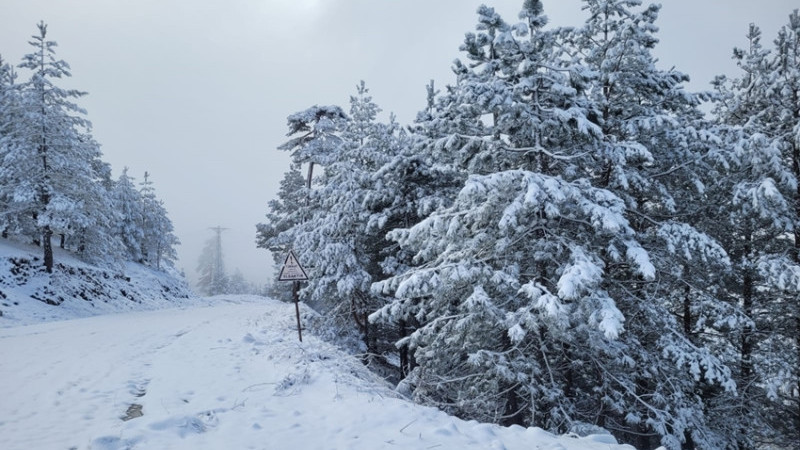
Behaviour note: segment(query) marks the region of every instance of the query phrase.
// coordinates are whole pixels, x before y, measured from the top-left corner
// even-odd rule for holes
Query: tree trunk
[[[525,426],[524,415],[520,407],[518,389],[512,388],[508,390],[506,397],[506,401],[505,405],[504,416],[500,423],[500,425],[507,427],[513,425]]]
[[[374,334],[370,332],[370,324],[368,318],[368,313],[365,305],[362,314],[362,321],[364,325],[364,339],[367,349],[368,356],[377,353],[375,342]]]
[[[750,383],[752,374],[752,369],[753,335],[755,330],[751,324],[746,324],[743,328],[741,338],[741,348],[740,353],[741,359],[740,376],[743,383],[743,389],[747,389]],[[754,306],[753,303],[753,276],[749,265],[744,269],[742,284],[742,308],[743,312],[748,319],[754,320],[753,315]],[[751,234],[749,229],[745,234],[744,238],[747,242],[744,249],[748,265],[752,259]]]
[[[753,342],[752,342],[754,330],[752,324],[746,324],[742,332],[741,343],[741,371],[740,375],[745,384],[745,388],[749,384],[749,380],[752,374],[752,362]],[[752,320],[753,308],[752,290],[753,286],[752,276],[748,270],[744,275],[743,286],[743,311],[746,316]]]
[[[401,380],[406,378],[410,372],[409,361],[409,353],[408,344],[404,343],[403,345],[398,348],[399,353],[400,367],[399,366]],[[407,338],[407,324],[405,320],[401,319],[398,323],[399,331],[398,329],[400,339]]]
[[[688,430],[684,432],[684,441],[681,446],[681,450],[695,450],[696,446],[695,445],[692,437],[690,431],[688,431]]]
[[[54,262],[52,246],[51,242],[51,238],[53,233],[49,226],[45,226],[43,233],[43,240],[44,260],[45,268],[48,273],[53,273],[53,268]]]
[[[794,326],[794,330],[786,330],[795,335],[795,352],[799,361],[800,359],[800,313],[795,309]],[[796,180],[800,175],[800,145],[795,141],[791,141],[792,150],[793,170]],[[794,438],[798,438],[798,430],[800,430],[800,399],[796,393],[791,400],[795,407],[793,411],[795,427]],[[795,227],[794,238],[793,256],[796,263],[800,263],[800,227]],[[800,220],[800,182],[796,188],[794,201],[795,211],[795,221]],[[798,105],[800,100],[798,97],[798,90],[793,90],[792,100],[794,105]],[[800,108],[794,108],[794,123],[800,122]],[[796,392],[800,394],[800,376],[798,376],[796,382]],[[789,321],[789,329],[793,325]]]
[[[795,423],[794,429],[795,431],[790,434],[789,438],[795,442],[800,442],[800,396],[797,395],[800,393],[800,376],[797,376],[795,383],[795,395],[790,395],[789,402],[789,411],[793,416],[793,420],[789,421]],[[799,361],[800,359],[800,316],[796,316],[794,321],[795,323],[795,351]]]
[[[691,342],[692,332],[692,326],[691,303],[691,288],[687,285],[685,288],[685,293],[683,305],[683,326],[685,335]]]
[[[499,425],[506,426],[517,425],[522,426],[526,426],[525,419],[525,415],[521,406],[519,390],[519,387],[514,385],[506,381],[500,383],[502,390],[506,392],[505,397],[505,406],[503,412],[503,416]],[[512,344],[507,332],[504,329],[501,333],[501,340],[504,352],[512,349]]]

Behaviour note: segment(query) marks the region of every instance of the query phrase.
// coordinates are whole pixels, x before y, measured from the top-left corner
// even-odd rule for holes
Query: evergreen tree
[[[540,214],[544,222],[547,203],[586,197],[581,215],[609,208],[596,201],[615,203],[614,198],[588,191],[587,183],[574,184],[531,170],[552,169],[551,161],[569,161],[569,148],[558,147],[574,134],[592,132],[573,104],[577,97],[564,73],[556,69],[551,46],[553,35],[527,25],[509,26],[490,8],[480,7],[478,33],[467,35],[463,48],[472,64],[456,63],[457,83],[442,100],[441,136],[432,147],[434,161],[445,164],[453,162],[470,176],[453,206],[439,211],[409,230],[399,230],[391,233],[405,251],[411,251],[416,267],[377,285],[384,292],[392,292],[399,298],[372,317],[376,320],[402,321],[414,317],[421,327],[400,345],[409,343],[421,368],[417,370],[415,396],[464,416],[503,423],[534,424],[556,429],[566,418],[553,417],[543,398],[554,398],[555,386],[539,383],[534,374],[542,372],[541,358],[517,347],[534,348],[531,342],[522,342],[522,327],[510,324],[513,316],[533,317],[523,293],[521,278],[538,273],[536,258],[549,258],[553,253],[544,239],[535,239],[547,227],[526,227],[521,224]],[[522,15],[538,28],[547,20],[535,13],[539,4],[531,3]],[[558,207],[552,207],[549,225],[559,230]],[[548,199],[547,190],[570,191]],[[531,413],[540,408],[546,412],[539,416]],[[611,228],[623,229],[617,219]],[[527,198],[540,189],[542,196]],[[511,339],[508,330],[518,330]]]
[[[17,75],[14,71],[12,66],[3,60],[2,56],[0,56],[0,111],[2,111],[2,115],[0,115],[0,143],[4,142],[3,138],[11,134],[12,128],[18,119],[19,109],[18,103],[19,101],[19,90],[17,85],[15,84]],[[7,143],[2,145],[9,145]]]
[[[422,119],[421,134],[410,135],[403,133],[398,134],[398,153],[371,176],[370,187],[366,192],[364,203],[369,213],[369,219],[366,226],[367,232],[373,235],[385,236],[393,230],[409,228],[435,211],[451,205],[463,180],[459,172],[451,166],[434,163],[428,156],[436,143],[424,129],[427,125]],[[408,376],[416,364],[411,354],[407,337],[417,329],[419,322],[416,318],[417,308],[422,305],[414,299],[395,300],[385,292],[372,290],[382,304],[392,302],[396,314],[390,321],[378,321],[373,317],[370,321],[384,327],[391,323],[397,328],[400,371],[401,378]],[[380,255],[382,274],[377,280],[406,273],[414,264],[414,253],[400,246],[395,240],[387,239],[382,244]]]
[[[769,328],[775,331],[766,344],[773,352],[784,356],[777,366],[764,368],[763,376],[770,380],[781,406],[777,412],[784,420],[781,425],[789,442],[800,442],[800,301],[797,296],[800,289],[800,223],[800,182],[792,195],[794,210],[794,237],[788,260],[762,266],[763,271],[769,273],[768,277],[778,298],[775,310],[779,314]],[[776,54],[774,77],[776,83],[770,91],[776,119],[774,132],[775,143],[787,160],[791,160],[792,171],[796,180],[800,180],[800,12],[796,9],[789,15],[789,23],[782,27],[775,42]]]
[[[302,225],[302,232],[296,235],[295,246],[302,251],[304,264],[315,269],[306,289],[310,300],[343,330],[359,329],[368,353],[374,353],[367,317],[377,307],[370,293],[370,284],[381,277],[379,259],[384,237],[367,232],[368,212],[363,201],[370,184],[370,177],[396,150],[393,139],[395,124],[381,124],[377,122],[378,107],[373,101],[363,81],[357,86],[357,94],[351,98],[350,116],[342,128],[340,145],[329,155],[317,188],[309,193],[315,208],[308,221]]]
[[[373,316],[374,320],[398,321],[413,315],[421,325],[407,340],[421,368],[411,375],[415,397],[463,416],[509,424],[537,425],[560,433],[587,425],[607,427],[626,441],[677,448],[695,438],[711,449],[725,439],[703,420],[704,402],[694,392],[706,383],[730,391],[733,387],[728,370],[709,350],[686,337],[673,296],[676,286],[697,285],[697,297],[713,304],[700,279],[692,279],[689,267],[728,261],[724,251],[711,239],[681,220],[677,201],[699,196],[702,180],[694,163],[711,151],[712,138],[692,127],[699,123],[698,100],[681,89],[682,73],[657,71],[651,53],[657,7],[634,11],[637,1],[586,2],[591,18],[577,34],[562,30],[545,31],[540,2],[525,2],[521,25],[507,25],[491,8],[480,7],[477,34],[467,34],[463,48],[471,63],[456,63],[457,82],[443,99],[443,137],[434,145],[436,161],[455,164],[470,175],[453,206],[438,211],[412,228],[391,233],[405,251],[413,253],[414,267],[375,286],[382,292],[394,294],[398,299]],[[680,175],[679,180],[665,180],[667,172]],[[681,256],[680,273],[672,270]]]
[[[717,217],[726,217],[725,228],[716,230],[734,260],[733,272],[722,280],[721,287],[731,303],[741,307],[749,320],[729,329],[727,335],[734,353],[738,383],[741,387],[740,414],[749,418],[753,432],[740,437],[741,445],[784,445],[799,440],[797,431],[800,426],[798,370],[800,343],[797,338],[800,327],[797,294],[800,289],[800,266],[797,259],[798,237],[798,181],[800,177],[800,146],[797,139],[800,120],[800,38],[800,17],[796,11],[790,17],[790,23],[780,31],[772,53],[761,45],[761,31],[753,24],[748,31],[749,48],[733,50],[741,71],[740,77],[729,80],[720,76],[716,81],[718,95],[715,113],[719,121],[728,126],[731,167],[719,194],[728,200],[721,204]]]
[[[14,135],[14,128],[18,122],[20,113],[19,102],[19,90],[15,82],[17,76],[11,65],[7,63],[0,56],[0,182],[5,183],[12,182],[4,178],[10,174],[2,169],[2,163],[12,144],[11,140]],[[8,238],[8,231],[15,216],[10,209],[12,199],[8,198],[9,192],[1,189],[0,194],[7,197],[0,196],[0,206],[2,210],[0,217],[0,231],[3,238]]]
[[[79,250],[85,250],[89,244],[113,245],[113,239],[108,236],[108,210],[88,210],[108,206],[107,193],[101,184],[104,174],[98,171],[105,166],[100,159],[99,147],[89,135],[90,123],[83,117],[84,111],[72,101],[84,95],[81,91],[62,89],[53,83],[57,79],[70,76],[68,63],[55,58],[55,42],[47,40],[47,26],[40,22],[38,35],[34,35],[30,43],[36,51],[25,56],[20,66],[33,72],[30,80],[20,86],[18,121],[10,134],[4,137],[4,151],[0,172],[3,182],[0,186],[0,197],[9,202],[7,224],[12,225],[11,233],[26,235],[34,242],[43,245],[45,269],[51,272],[54,264],[51,239],[54,234],[71,235]],[[89,230],[98,236],[86,235]],[[90,256],[102,253],[91,251]]]
[[[312,186],[319,178],[319,173],[315,178],[314,171],[315,166],[324,166],[334,162],[343,143],[341,134],[348,118],[339,106],[314,106],[291,115],[287,118],[290,140],[280,146],[278,149],[291,152],[291,162],[289,171],[285,174],[282,182],[278,200],[270,202],[266,223],[258,224],[256,241],[258,246],[273,251],[273,256],[278,264],[282,263],[286,251],[293,249],[301,261],[306,261],[308,251],[299,240],[300,236],[312,229],[309,223],[320,212],[318,203],[319,197],[312,195]],[[300,169],[303,164],[307,164],[307,174],[304,181]],[[307,269],[314,270],[311,266],[304,263]]]
[[[637,238],[647,250],[657,272],[656,282],[627,289],[630,303],[623,308],[625,316],[646,319],[626,322],[630,335],[646,336],[653,328],[674,331],[655,341],[639,340],[651,355],[659,355],[657,369],[664,377],[686,381],[680,384],[674,383],[661,395],[682,398],[683,405],[671,405],[663,425],[653,427],[651,414],[642,412],[638,431],[635,426],[624,438],[641,446],[654,445],[654,441],[635,437],[652,429],[660,435],[661,443],[669,448],[681,445],[715,448],[735,442],[737,437],[724,428],[729,421],[710,422],[704,413],[716,399],[709,397],[708,392],[715,391],[724,397],[733,395],[733,383],[720,360],[707,354],[715,344],[707,324],[741,320],[739,312],[726,306],[713,292],[713,274],[727,271],[729,260],[718,244],[696,227],[708,211],[703,206],[716,200],[708,197],[707,186],[716,182],[714,164],[722,160],[718,138],[697,108],[703,97],[685,92],[682,85],[689,77],[674,70],[657,70],[651,51],[659,41],[654,36],[659,6],[652,5],[637,11],[640,1],[620,0],[585,1],[590,18],[578,38],[578,49],[588,67],[596,76],[594,89],[586,91],[603,134],[584,169],[594,185],[608,188],[625,201],[628,211],[626,215],[637,231]],[[696,374],[686,360],[703,360],[710,373]],[[632,380],[639,390],[657,389],[651,378]]]
[[[491,7],[479,7],[477,30],[464,36],[464,60],[454,63],[456,82],[442,93],[428,85],[428,105],[408,131],[376,122],[377,109],[362,82],[352,100],[349,119],[338,107],[314,107],[288,117],[291,140],[280,148],[292,151],[292,164],[257,236],[257,245],[275,251],[295,250],[312,276],[302,294],[312,305],[347,326],[359,326],[368,351],[376,351],[365,317],[382,332],[396,326],[403,388],[417,400],[466,418],[583,433],[602,427],[637,448],[706,449],[791,445],[797,440],[800,330],[797,295],[800,284],[800,86],[800,17],[796,11],[779,34],[772,54],[761,47],[759,30],[751,27],[749,51],[735,51],[745,75],[731,81],[718,79],[714,123],[698,107],[711,95],[686,92],[687,74],[658,68],[654,56],[659,6],[642,6],[641,0],[583,0],[588,19],[580,29],[547,29],[541,0],[525,0],[518,25],[506,23]],[[309,164],[305,181],[300,165]]]
[[[153,183],[149,178],[149,173],[145,172],[143,180],[140,184],[139,195],[141,200],[142,222],[141,227],[144,235],[141,246],[142,262],[160,270],[163,263],[171,267],[178,256],[175,247],[181,242],[174,233],[173,225],[161,200],[156,197]]]
[[[125,260],[125,247],[120,236],[115,233],[117,224],[119,220],[119,211],[115,209],[115,205],[113,197],[113,183],[110,166],[98,158],[91,162],[92,170],[96,177],[95,182],[88,184],[83,192],[81,201],[75,215],[74,225],[70,227],[71,233],[67,234],[62,233],[61,248],[71,248],[85,261],[95,264],[111,266],[118,266],[121,261]],[[99,144],[91,143],[98,148]]]
[[[258,248],[263,248],[271,252],[276,267],[280,267],[287,253],[292,247],[293,242],[289,235],[289,230],[301,223],[304,211],[300,207],[307,203],[307,191],[305,187],[306,181],[300,171],[298,166],[292,163],[281,182],[276,198],[268,202],[268,210],[265,223],[256,224],[256,243]]]
[[[112,192],[114,207],[117,213],[117,222],[115,228],[115,233],[122,241],[128,254],[126,259],[140,263],[144,261],[142,250],[145,233],[143,226],[145,222],[144,218],[143,203],[140,192],[136,189],[133,178],[128,175],[128,170],[126,166],[115,184]]]
[[[229,278],[227,289],[228,294],[242,295],[245,294],[257,294],[257,287],[247,281],[241,271],[237,268]]]
[[[374,327],[368,323],[367,317],[378,306],[370,291],[370,285],[383,276],[380,261],[385,255],[383,250],[388,244],[381,230],[367,227],[371,211],[366,199],[374,183],[372,175],[397,153],[396,123],[380,124],[376,117],[380,110],[370,96],[365,84],[361,82],[351,100],[350,116],[346,118],[342,112],[333,108],[310,110],[292,117],[321,117],[305,127],[314,132],[286,144],[281,148],[294,149],[292,168],[282,183],[279,200],[270,203],[270,223],[259,225],[259,244],[281,250],[280,258],[290,246],[297,252],[306,268],[313,274],[303,292],[306,299],[319,310],[342,336],[358,331],[368,354],[375,353],[376,337]],[[302,161],[306,157],[309,162],[323,164],[322,174],[315,178],[316,186],[311,190],[311,168],[305,189],[300,188],[300,173],[295,169]],[[305,210],[302,214],[288,212],[285,207],[291,200],[294,209]]]

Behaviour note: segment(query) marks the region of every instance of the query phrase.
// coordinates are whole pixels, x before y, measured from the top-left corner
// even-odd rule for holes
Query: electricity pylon
[[[228,230],[228,228],[224,228],[220,226],[212,227],[210,229],[216,232],[216,236],[213,259],[212,276],[211,283],[212,289],[217,290],[224,287],[223,285],[225,280],[225,272],[222,253],[221,236],[223,231]]]

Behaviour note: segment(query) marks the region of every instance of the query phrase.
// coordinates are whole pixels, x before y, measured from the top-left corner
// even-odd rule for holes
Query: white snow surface
[[[502,427],[457,419],[432,408],[416,405],[404,399],[352,357],[306,333],[302,343],[297,340],[292,305],[258,297],[217,298],[211,306],[107,315],[0,329],[0,448],[8,450],[61,449],[121,450],[128,449],[535,449],[585,450],[633,448],[616,444],[612,436],[558,437],[537,428]],[[132,404],[141,405],[142,416],[123,421]]]
[[[114,313],[113,302],[103,303],[103,311],[69,307],[86,303],[83,299],[68,299],[59,306],[47,305],[6,287],[6,303],[15,302],[12,313],[0,319],[0,450],[247,449],[527,449],[592,450],[633,449],[625,445],[618,445],[611,435],[556,436],[537,428],[502,427],[457,419],[433,408],[417,405],[399,395],[383,379],[366,369],[359,360],[314,337],[312,323],[298,342],[293,305],[261,297],[239,296],[185,299],[176,308],[166,309],[164,299],[138,304],[144,310],[132,311],[127,303]],[[25,253],[26,249],[0,246],[1,253]],[[314,315],[306,309],[305,319]]]

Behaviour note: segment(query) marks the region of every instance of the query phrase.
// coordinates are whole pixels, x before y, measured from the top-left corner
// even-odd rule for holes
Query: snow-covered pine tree
[[[83,259],[94,264],[112,266],[118,266],[120,262],[126,259],[124,244],[115,231],[119,213],[115,208],[113,197],[113,191],[114,183],[111,177],[111,169],[109,164],[97,158],[91,162],[92,169],[96,177],[96,182],[87,185],[83,191],[83,197],[75,215],[74,223],[69,234],[62,234],[61,247],[72,249]],[[91,144],[99,149],[99,145],[92,140]],[[84,138],[90,141],[91,137],[87,136]]]
[[[314,269],[305,262],[306,252],[297,239],[308,230],[305,224],[311,221],[319,208],[316,197],[312,195],[312,186],[319,180],[319,167],[315,176],[315,166],[324,166],[334,161],[343,143],[341,135],[348,118],[339,106],[313,106],[307,109],[288,116],[287,123],[291,139],[278,148],[291,153],[290,169],[284,176],[277,199],[268,204],[267,222],[256,225],[257,231],[256,241],[258,246],[272,251],[277,264],[282,263],[287,250],[293,249],[308,270]],[[304,178],[300,171],[303,164],[307,164],[307,174]],[[303,290],[303,296],[307,295],[307,291]]]
[[[453,206],[438,211],[410,229],[391,233],[405,251],[413,252],[415,267],[376,285],[381,292],[392,293],[398,298],[373,316],[374,320],[398,321],[413,312],[421,327],[402,343],[412,347],[420,367],[410,378],[416,397],[464,416],[505,423],[536,425],[558,432],[590,425],[606,427],[626,441],[677,448],[695,438],[709,448],[725,439],[703,420],[704,403],[694,392],[704,383],[732,389],[729,372],[703,345],[694,345],[684,331],[672,292],[681,282],[697,281],[697,296],[714,303],[705,293],[701,277],[691,279],[690,268],[726,262],[726,255],[714,241],[687,224],[673,219],[684,210],[674,204],[700,195],[702,183],[696,163],[713,148],[714,137],[703,133],[696,99],[679,88],[685,75],[655,70],[652,55],[657,8],[635,9],[641,2],[587,1],[591,18],[577,34],[542,28],[546,21],[539,1],[526,1],[521,16],[525,23],[510,27],[490,8],[480,7],[477,33],[467,35],[463,48],[471,63],[456,63],[457,82],[444,97],[445,139],[437,139],[435,159],[454,163],[471,175]],[[671,272],[679,257],[686,255],[678,273]],[[676,180],[662,181],[670,172],[681,176]]]
[[[143,203],[141,196],[134,183],[134,179],[128,175],[128,168],[125,166],[114,186],[112,192],[112,197],[114,208],[117,213],[117,221],[115,227],[115,233],[121,240],[125,247],[127,260],[143,263],[142,245],[145,237]]]
[[[374,337],[366,317],[378,307],[370,292],[370,285],[382,277],[380,261],[385,242],[382,234],[368,232],[367,227],[370,212],[364,203],[366,194],[371,187],[371,175],[397,152],[395,136],[397,125],[392,121],[386,125],[377,121],[379,111],[363,81],[357,87],[357,92],[350,100],[350,113],[341,133],[341,144],[329,157],[319,181],[319,187],[309,193],[314,208],[308,221],[302,224],[302,232],[296,235],[295,246],[303,251],[303,262],[308,267],[313,267],[313,274],[305,290],[310,301],[344,332],[358,331],[368,354],[376,353]]]
[[[721,422],[711,423],[704,414],[713,400],[697,392],[713,390],[733,396],[729,369],[710,351],[714,343],[704,326],[715,319],[738,320],[738,314],[713,294],[713,274],[725,271],[730,261],[718,243],[695,226],[705,215],[704,205],[715,200],[707,197],[706,186],[715,182],[713,164],[722,159],[718,138],[698,108],[703,97],[683,90],[688,76],[677,71],[659,69],[651,52],[657,43],[655,24],[660,7],[656,5],[642,7],[640,0],[586,0],[585,6],[590,18],[578,33],[575,50],[594,77],[592,89],[585,90],[603,137],[588,148],[591,157],[580,170],[595,186],[607,188],[626,202],[627,217],[655,268],[653,283],[624,282],[625,267],[619,267],[619,280],[613,291],[626,318],[627,334],[641,346],[639,355],[631,354],[638,367],[649,368],[652,373],[629,372],[608,386],[625,398],[649,391],[666,400],[658,415],[636,402],[624,423],[617,417],[611,426],[625,440],[646,448],[660,443],[668,448],[691,446],[714,449],[736,441]],[[654,329],[662,330],[659,339],[648,339]],[[675,379],[669,384],[660,384],[658,379]],[[656,432],[658,440],[643,436]]]
[[[337,152],[342,143],[341,132],[347,120],[347,116],[339,106],[313,106],[307,109],[288,116],[287,123],[290,131],[286,136],[294,137],[279,147],[279,149],[291,152],[292,161],[296,164],[310,164],[309,173],[313,177],[313,164],[326,165],[337,156]]]
[[[160,270],[163,265],[172,266],[177,257],[176,246],[181,243],[174,233],[174,228],[162,200],[157,198],[149,173],[145,172],[139,190],[139,195],[141,202],[143,239],[141,248],[142,262],[143,263]]]
[[[4,182],[0,186],[0,196],[9,202],[7,215],[14,215],[6,223],[12,225],[9,231],[43,246],[45,270],[52,271],[54,265],[51,239],[54,234],[61,234],[78,245],[78,250],[85,250],[92,245],[114,245],[114,239],[108,235],[108,210],[89,210],[108,206],[108,193],[101,184],[105,177],[99,147],[89,135],[90,123],[82,116],[86,113],[73,101],[85,94],[79,91],[62,89],[53,83],[57,79],[70,76],[68,63],[55,58],[55,42],[47,40],[47,26],[42,22],[38,26],[39,33],[30,40],[35,52],[25,55],[19,67],[32,71],[31,79],[20,86],[18,119],[10,135],[5,136],[4,155],[0,172]],[[104,253],[91,251],[84,256],[91,257]]]
[[[649,277],[651,268],[643,250],[631,239],[633,231],[622,215],[625,205],[609,192],[591,187],[588,182],[552,175],[556,172],[571,173],[575,139],[589,139],[596,131],[579,104],[580,72],[563,67],[553,46],[556,33],[541,30],[545,22],[539,2],[527,2],[521,16],[527,23],[509,27],[491,8],[480,7],[478,33],[467,35],[464,46],[471,64],[456,63],[457,84],[449,88],[442,105],[445,138],[435,140],[433,160],[455,163],[470,175],[453,206],[439,210],[412,228],[391,233],[405,251],[413,253],[414,267],[375,286],[379,291],[398,297],[371,318],[396,322],[413,317],[420,327],[399,345],[410,345],[419,366],[410,376],[416,398],[462,416],[507,424],[535,425],[562,432],[585,417],[575,410],[594,411],[602,402],[591,392],[595,385],[580,386],[575,379],[583,375],[571,366],[579,357],[568,350],[577,347],[601,359],[621,331],[623,319],[614,302],[601,287],[604,250],[610,242],[618,248],[617,258]]]
[[[799,440],[800,415],[798,338],[800,313],[797,300],[800,289],[800,268],[797,257],[800,216],[798,211],[800,167],[800,63],[800,18],[796,10],[790,17],[790,23],[780,31],[772,53],[761,45],[761,30],[751,24],[748,34],[749,48],[733,50],[742,74],[731,80],[719,76],[716,82],[718,93],[715,113],[719,121],[729,126],[728,139],[732,164],[724,183],[719,188],[724,199],[717,217],[727,217],[723,228],[714,229],[734,260],[733,272],[721,281],[723,291],[733,304],[740,306],[749,320],[728,328],[727,334],[734,352],[737,378],[740,388],[739,415],[750,418],[752,431],[739,438],[743,445],[788,445]]]
[[[12,100],[14,100],[9,96],[13,95],[15,88],[15,81],[17,76],[13,69],[13,66],[5,61],[0,54],[0,104],[4,112],[2,119],[5,126],[9,126],[6,121],[10,120]]]
[[[777,413],[788,416],[782,425],[787,433],[787,441],[797,443],[800,439],[800,295],[800,201],[800,181],[793,195],[794,213],[794,235],[790,266],[784,265],[767,264],[761,267],[769,276],[781,299],[775,311],[780,314],[770,326],[775,332],[769,343],[775,352],[779,353],[788,348],[780,367],[767,369],[764,374],[775,384],[777,396],[783,407]],[[796,9],[789,15],[789,23],[782,27],[775,42],[775,83],[770,93],[776,109],[775,114],[778,119],[774,136],[779,139],[776,143],[787,158],[791,155],[792,170],[796,179],[800,180],[800,11]]]
[[[402,130],[396,135],[398,152],[370,177],[369,187],[365,195],[364,203],[369,213],[367,228],[368,233],[384,236],[391,230],[409,228],[435,211],[451,205],[464,181],[461,171],[452,165],[435,160],[437,142],[443,137],[437,130],[438,124],[448,122],[439,116],[440,111],[435,103],[436,92],[432,83],[427,86],[428,96],[428,107],[419,113],[415,124],[408,133]],[[374,289],[372,294],[380,299],[381,304],[392,303],[396,314],[388,321],[370,321],[385,327],[389,322],[395,327],[400,340],[398,344],[401,379],[409,375],[416,363],[410,352],[407,338],[419,325],[415,317],[419,304],[413,299],[395,300],[392,296]],[[399,275],[407,271],[413,264],[413,254],[400,246],[395,240],[386,239],[381,256],[382,278]]]
[[[256,244],[258,248],[263,248],[271,252],[276,267],[280,267],[284,260],[288,251],[292,248],[293,241],[288,232],[292,228],[302,222],[304,211],[300,208],[307,203],[307,192],[305,188],[306,181],[300,171],[299,166],[292,163],[281,181],[276,198],[268,202],[268,211],[266,215],[267,222],[256,224]]]
[[[246,280],[242,272],[237,268],[229,278],[228,281],[227,293],[230,294],[240,295],[253,294],[257,294],[257,288],[251,283]]]
[[[19,90],[16,81],[17,75],[11,65],[4,60],[0,54],[0,111],[2,111],[2,115],[0,115],[0,143],[2,143],[3,137],[9,135],[20,111],[18,106],[19,98]]]
[[[19,115],[21,111],[19,107],[19,90],[15,82],[17,76],[12,67],[0,57],[0,184],[10,185],[12,180],[3,178],[12,174],[4,172],[2,162],[10,147],[13,136],[13,127],[17,124]],[[11,194],[5,190],[0,189],[0,226],[0,233],[3,238],[8,238],[8,229],[14,227],[10,224],[16,217],[10,209],[11,199],[6,197]]]

